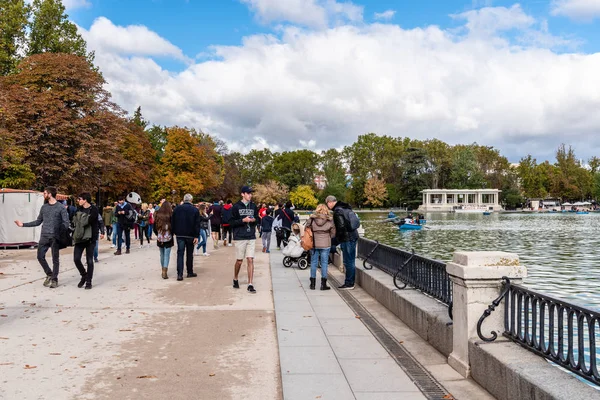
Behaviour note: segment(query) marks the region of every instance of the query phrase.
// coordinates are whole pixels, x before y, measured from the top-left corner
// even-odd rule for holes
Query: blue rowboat
[[[491,215],[491,212],[487,211],[485,211],[484,210],[483,215]]]
[[[399,228],[401,230],[418,230],[422,229],[422,226],[417,224],[403,223],[405,224],[400,225]]]
[[[589,214],[589,212],[585,211],[577,211],[576,214],[582,215]]]

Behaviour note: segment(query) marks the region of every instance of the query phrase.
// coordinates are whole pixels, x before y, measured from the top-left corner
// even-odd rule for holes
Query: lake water
[[[528,276],[524,282],[529,288],[591,308],[600,309],[600,213],[591,213],[587,215],[578,215],[574,213],[522,213],[508,214],[494,213],[489,216],[478,214],[430,213],[426,215],[428,221],[421,231],[400,231],[396,225],[381,222],[387,217],[387,213],[359,213],[366,237],[408,251],[413,248],[417,254],[446,262],[451,260],[454,251],[503,251],[515,253],[520,256],[521,264],[527,266]]]

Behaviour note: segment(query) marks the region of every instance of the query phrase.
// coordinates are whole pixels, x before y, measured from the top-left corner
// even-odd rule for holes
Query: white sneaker
[[[229,245],[228,243],[228,247],[232,247],[232,246],[231,242]]]
[[[194,251],[194,255],[197,256],[199,255],[199,249],[196,248]]]
[[[208,253],[202,253],[204,254],[202,255],[207,257],[211,255]]]
[[[142,245],[140,245],[139,248],[141,249],[145,246]]]
[[[112,248],[116,248],[117,247],[113,244],[112,243],[110,247]]]

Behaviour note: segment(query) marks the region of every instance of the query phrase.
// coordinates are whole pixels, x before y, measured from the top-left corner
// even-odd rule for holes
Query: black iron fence
[[[478,326],[478,336],[485,341],[494,341],[498,335],[493,331],[491,337],[484,336],[481,331],[482,322],[505,299],[504,331],[503,335],[531,351],[584,378],[600,386],[600,375],[598,371],[598,357],[596,344],[600,338],[600,313],[579,306],[559,299],[536,292],[519,285],[512,284],[508,278],[504,277],[504,289],[502,293],[481,317]]]
[[[363,263],[368,270],[369,264],[399,279],[403,282],[431,296],[445,304],[451,307],[452,299],[452,283],[446,271],[446,267],[445,263],[420,256],[364,238],[359,238],[358,243],[358,257],[364,260]]]

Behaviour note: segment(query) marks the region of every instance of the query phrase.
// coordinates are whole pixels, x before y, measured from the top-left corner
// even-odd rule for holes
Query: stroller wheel
[[[292,266],[293,262],[289,256],[285,256],[283,260],[283,265],[288,268]]]
[[[308,267],[308,260],[306,258],[302,258],[298,260],[298,265],[299,269],[304,270]]]

